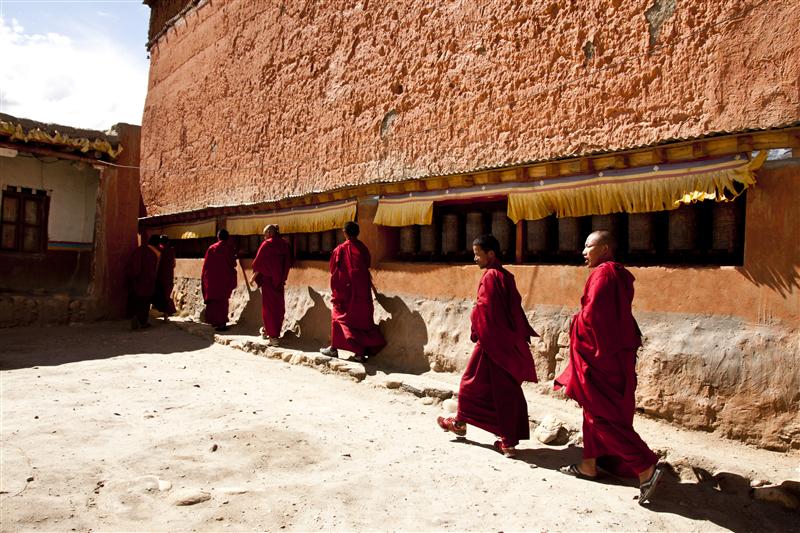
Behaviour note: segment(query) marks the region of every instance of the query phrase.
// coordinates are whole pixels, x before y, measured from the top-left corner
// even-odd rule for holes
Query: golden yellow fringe
[[[282,233],[303,233],[324,231],[342,228],[346,222],[355,220],[356,214],[356,202],[351,202],[334,209],[321,207],[318,211],[314,209],[306,209],[296,212],[291,211],[274,213],[256,217],[232,217],[227,219],[226,225],[229,232],[235,235],[245,235],[262,234],[266,224],[278,224]]]
[[[122,144],[118,144],[116,150],[108,141],[101,139],[91,140],[87,138],[74,138],[58,133],[52,135],[38,128],[25,132],[21,125],[1,120],[0,121],[0,135],[8,137],[13,141],[18,140],[24,142],[36,142],[75,149],[83,153],[91,151],[95,151],[107,154],[114,160],[123,150]]]
[[[508,216],[515,223],[521,220],[536,220],[555,214],[559,217],[574,217],[590,215],[601,215],[621,212],[636,213],[672,210],[683,204],[705,200],[730,201],[739,195],[733,185],[737,183],[747,188],[754,185],[756,181],[753,171],[760,167],[768,152],[762,151],[754,160],[744,163],[738,168],[677,177],[616,184],[601,184],[580,188],[538,192],[510,193],[508,197]]]
[[[389,203],[379,202],[375,217],[375,224],[387,226],[394,226],[398,227],[418,224],[423,225],[431,224],[433,219],[433,200],[425,201],[402,203]]]

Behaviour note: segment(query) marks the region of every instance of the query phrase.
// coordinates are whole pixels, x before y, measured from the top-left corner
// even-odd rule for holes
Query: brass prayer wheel
[[[415,252],[417,248],[417,239],[418,227],[413,225],[411,226],[405,226],[400,228],[400,252],[404,254],[411,254]]]
[[[668,235],[668,249],[671,251],[690,251],[695,249],[697,244],[697,239],[698,211],[693,205],[686,205],[669,212]]]
[[[645,252],[655,252],[655,236],[654,213],[630,213],[628,219],[628,246],[630,251]]]
[[[540,253],[549,250],[549,229],[553,218],[548,217],[537,220],[526,221],[526,249],[527,253]]]
[[[331,252],[335,246],[335,230],[330,230],[321,233],[321,250],[326,253]]]
[[[619,231],[621,224],[620,216],[616,214],[608,214],[604,215],[592,215],[592,231],[606,230],[612,233],[615,237],[619,238]]]
[[[716,251],[733,252],[737,249],[740,238],[740,227],[739,220],[741,212],[738,207],[734,202],[716,202],[713,207],[712,214],[712,249]]]
[[[499,242],[502,254],[506,254],[511,247],[511,243],[512,229],[513,225],[511,221],[508,217],[505,211],[500,210],[492,212],[491,225],[491,232]]]
[[[583,248],[583,237],[580,230],[580,219],[576,217],[558,218],[558,249],[562,252],[580,252]]]
[[[431,224],[432,225],[423,225],[419,226],[419,251],[422,253],[434,253],[436,248],[436,241],[435,226]]]
[[[483,222],[483,214],[480,212],[471,212],[466,214],[466,246],[468,251],[472,251],[472,243],[476,238],[485,233]]]
[[[445,214],[442,218],[442,253],[451,253],[459,251],[458,242],[458,215],[454,214]]]
[[[320,252],[321,246],[321,237],[319,232],[317,232],[308,234],[308,251],[311,253],[316,253]]]
[[[300,253],[308,251],[308,234],[304,233],[299,233],[294,235],[295,252]]]

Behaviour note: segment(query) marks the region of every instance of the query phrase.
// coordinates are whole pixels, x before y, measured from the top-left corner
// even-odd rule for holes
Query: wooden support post
[[[515,264],[522,264],[523,260],[523,242],[525,234],[524,229],[524,220],[521,220],[516,223],[515,255]]]

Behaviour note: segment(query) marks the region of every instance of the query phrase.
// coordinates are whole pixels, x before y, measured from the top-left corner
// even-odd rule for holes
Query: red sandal
[[[440,416],[437,418],[437,422],[440,428],[447,432],[448,431],[452,432],[458,436],[466,436],[466,424],[461,423],[453,417],[444,417]]]
[[[502,440],[496,440],[494,443],[494,447],[507,458],[514,458],[516,454],[515,446],[508,446],[508,447],[503,444]]]

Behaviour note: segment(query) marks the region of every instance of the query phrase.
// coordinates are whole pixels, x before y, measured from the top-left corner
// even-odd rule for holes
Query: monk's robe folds
[[[291,252],[288,244],[282,237],[272,237],[267,239],[261,244],[252,265],[253,271],[261,275],[262,313],[262,318],[266,335],[276,338],[280,337],[285,311],[285,298],[284,291],[286,282],[291,264]]]
[[[226,241],[220,241],[210,246],[205,255],[201,277],[203,297],[206,304],[206,321],[216,327],[226,325],[228,318],[228,308],[230,296],[237,284],[236,265],[236,255],[231,245]]]

